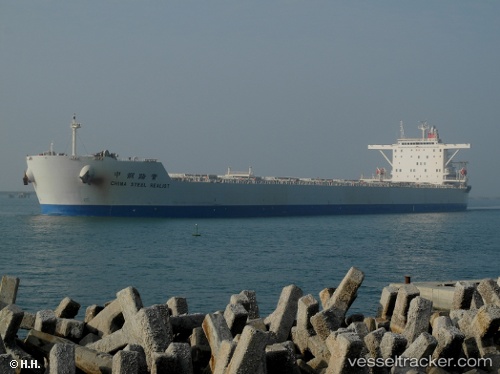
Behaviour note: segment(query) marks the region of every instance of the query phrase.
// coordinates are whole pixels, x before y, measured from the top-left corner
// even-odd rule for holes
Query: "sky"
[[[468,162],[472,197],[499,197],[500,174],[497,170],[500,135],[500,2],[451,0],[304,1],[294,0],[211,1],[177,0],[0,0],[0,191],[33,189],[22,185],[26,155],[47,151],[53,142],[55,151],[71,153],[71,122],[74,112],[82,125],[78,137],[79,154],[88,154],[107,149],[123,157],[134,156],[159,159],[169,172],[225,174],[226,169],[245,170],[251,165],[256,175],[357,179],[362,175],[371,176],[377,167],[389,167],[378,151],[366,149],[368,144],[393,144],[399,136],[399,121],[404,121],[405,135],[419,136],[418,124],[423,120],[438,128],[444,143],[471,143],[470,150],[461,150],[455,159]]]

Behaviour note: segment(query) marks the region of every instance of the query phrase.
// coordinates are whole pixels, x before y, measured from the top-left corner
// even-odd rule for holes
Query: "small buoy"
[[[198,231],[198,226],[199,225],[195,224],[195,230],[192,235],[195,236],[201,236],[201,235]]]

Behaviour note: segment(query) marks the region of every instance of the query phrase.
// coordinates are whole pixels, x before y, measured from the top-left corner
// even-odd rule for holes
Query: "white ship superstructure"
[[[423,135],[419,138],[408,138],[404,136],[403,124],[401,122],[401,135],[396,144],[388,145],[368,145],[369,149],[379,150],[383,156],[392,167],[391,176],[387,179],[385,169],[380,168],[376,171],[380,179],[395,182],[427,183],[441,185],[467,185],[467,175],[466,162],[462,161],[454,161],[455,157],[461,149],[466,149],[470,148],[470,144],[446,144],[441,141],[437,128],[433,126],[429,127],[425,121],[419,127]],[[383,151],[392,151],[392,158],[391,158]]]
[[[25,184],[32,183],[40,203],[43,214],[62,215],[159,217],[232,217],[383,213],[460,211],[466,209],[470,188],[467,184],[465,162],[458,170],[453,160],[459,149],[470,148],[468,144],[446,144],[442,143],[435,128],[422,127],[422,138],[414,139],[402,137],[394,145],[370,145],[370,149],[379,149],[393,169],[389,177],[383,168],[377,169],[377,177],[357,180],[256,176],[251,168],[243,172],[229,170],[224,175],[183,173],[169,174],[158,160],[133,158],[119,159],[117,155],[106,150],[92,155],[77,155],[76,132],[81,126],[73,117],[72,128],[72,154],[55,153],[52,146],[48,152],[26,157],[28,167],[24,179]],[[387,156],[386,151],[392,151],[392,159]]]

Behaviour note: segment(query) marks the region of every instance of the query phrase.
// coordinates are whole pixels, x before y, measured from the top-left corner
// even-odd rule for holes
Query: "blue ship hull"
[[[58,205],[52,204],[48,205],[42,204],[41,209],[42,214],[50,215],[73,216],[130,217],[186,218],[215,218],[260,217],[305,216],[328,215],[367,214],[414,213],[447,212],[455,212],[467,210],[467,204],[456,204],[378,204],[356,205],[351,204],[341,205],[320,205],[258,206],[145,206],[138,205],[134,206],[117,205],[113,206],[95,205]]]

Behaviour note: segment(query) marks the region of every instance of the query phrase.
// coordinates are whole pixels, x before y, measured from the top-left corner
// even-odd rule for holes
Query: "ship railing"
[[[396,182],[372,180],[347,180],[333,179],[293,178],[263,177],[255,177],[225,178],[220,176],[205,174],[207,175],[189,174],[169,174],[172,180],[188,182],[210,183],[233,184],[248,184],[271,185],[289,185],[312,186],[352,186],[372,188],[383,187],[424,188],[465,188],[464,183],[443,184],[403,182]]]

